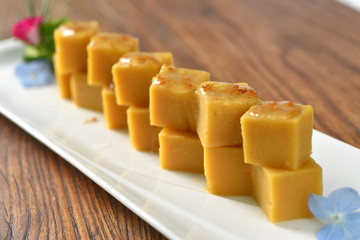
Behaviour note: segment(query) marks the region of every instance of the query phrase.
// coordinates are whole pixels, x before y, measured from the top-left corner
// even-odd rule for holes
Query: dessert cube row
[[[208,192],[218,195],[252,195],[272,222],[312,216],[306,204],[310,193],[322,194],[322,170],[311,157],[311,144],[313,121],[313,107],[293,103],[288,101],[276,102],[263,100],[254,89],[246,83],[231,83],[210,81],[210,74],[205,71],[175,67],[171,52],[144,52],[140,51],[138,38],[125,34],[107,33],[101,32],[97,22],[69,22],[59,27],[55,32],[56,53],[54,57],[55,70],[61,98],[72,99],[77,106],[103,112],[107,123],[107,127],[111,129],[128,128],[131,141],[136,150],[159,152],[160,166],[165,169],[205,174]]]

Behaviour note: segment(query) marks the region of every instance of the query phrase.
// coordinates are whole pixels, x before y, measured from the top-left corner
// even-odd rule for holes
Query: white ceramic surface
[[[360,11],[360,0],[335,0],[355,10]]]
[[[277,224],[271,224],[250,197],[218,197],[205,192],[205,178],[201,175],[167,171],[160,169],[157,155],[133,150],[126,131],[114,131],[106,129],[103,116],[95,112],[77,108],[69,101],[60,99],[56,84],[32,89],[24,89],[14,75],[14,66],[21,61],[22,45],[11,39],[0,42],[0,112],[42,142],[77,168],[154,227],[171,239],[290,239],[294,240],[315,239],[315,233],[323,225],[314,219],[305,219],[289,221]],[[352,187],[360,192],[360,150],[315,130],[313,140],[313,157],[324,169],[324,195],[340,187]],[[99,121],[85,124],[85,120],[96,117]]]

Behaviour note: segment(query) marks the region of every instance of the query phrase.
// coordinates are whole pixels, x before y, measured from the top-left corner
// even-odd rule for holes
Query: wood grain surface
[[[0,239],[138,239],[165,239],[162,235],[94,183],[84,175],[50,150],[4,117],[0,115],[0,231]]]
[[[176,66],[203,69],[209,71],[213,80],[235,82],[247,82],[258,91],[263,98],[270,100],[286,100],[313,105],[315,109],[315,128],[329,135],[360,148],[360,13],[331,0],[195,0],[191,1],[177,0],[117,0],[73,0],[65,13],[73,20],[98,20],[104,31],[130,33],[140,38],[142,50],[151,51],[173,51]],[[69,164],[1,115],[0,117],[0,239],[164,239],[164,237]],[[10,38],[12,25],[27,14],[22,0],[1,0],[0,17],[0,39]],[[54,16],[64,13],[63,8],[56,6]]]

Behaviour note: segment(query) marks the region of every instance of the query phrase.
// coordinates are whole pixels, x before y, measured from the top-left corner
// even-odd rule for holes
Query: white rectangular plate
[[[355,10],[360,11],[360,1],[358,0],[335,0]]]
[[[77,108],[69,101],[60,99],[56,85],[42,87],[31,89],[24,89],[14,74],[14,67],[21,62],[22,45],[13,40],[0,41],[0,112],[38,139],[73,165],[150,224],[171,239],[290,239],[294,240],[315,239],[316,232],[323,225],[314,219],[305,219],[289,221],[277,224],[270,223],[251,197],[218,197],[205,192],[205,178],[201,175],[167,171],[160,169],[158,155],[135,151],[131,145],[126,131],[113,131],[106,128],[103,116],[95,112]],[[313,140],[313,157],[324,169],[324,195],[338,188],[351,187],[360,190],[360,150],[330,137],[315,130]],[[86,119],[96,117],[98,121],[85,124]]]

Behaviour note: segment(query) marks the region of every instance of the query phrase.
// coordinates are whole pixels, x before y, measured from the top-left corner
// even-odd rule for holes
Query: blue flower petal
[[[46,60],[37,60],[30,62],[21,64],[16,67],[15,72],[16,75],[20,80],[23,86],[27,88],[36,86],[40,86],[52,83],[54,79],[53,73],[51,67],[51,63]]]
[[[328,207],[328,199],[322,196],[314,194],[311,194],[309,198],[308,205],[310,210],[315,216],[321,220],[327,220],[331,219],[332,215],[330,210]]]
[[[29,70],[29,66],[25,63],[26,64],[20,64],[16,66],[15,73],[18,77],[23,75],[28,74]]]
[[[360,238],[360,212],[353,212],[355,213],[351,213],[344,216],[344,221],[343,226],[346,238],[344,239],[351,240],[359,240]]]
[[[349,213],[360,208],[360,197],[356,190],[355,190],[351,188],[341,188],[331,193],[328,198],[328,203],[330,207],[331,207],[334,214],[339,213]]]
[[[318,239],[319,240],[345,240],[345,234],[340,224],[336,223],[330,223],[320,230],[317,235]]]
[[[22,85],[26,88],[29,88],[33,86],[33,79],[25,77],[21,78],[20,77],[20,81]]]

